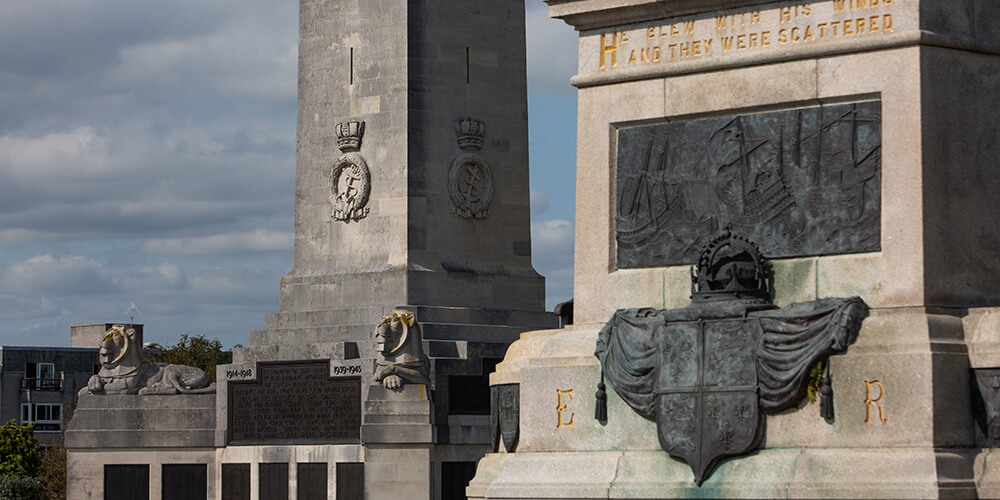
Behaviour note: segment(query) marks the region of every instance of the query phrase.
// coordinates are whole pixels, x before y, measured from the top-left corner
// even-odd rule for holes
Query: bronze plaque
[[[881,110],[879,100],[842,104],[814,106],[778,111],[621,127],[617,136],[616,211],[617,268],[642,268],[695,263],[700,249],[716,231],[729,226],[758,243],[769,258],[824,255],[878,251],[880,247]]]
[[[329,377],[329,362],[318,362],[260,363],[258,367],[258,380],[254,382],[230,382],[228,404],[229,426],[229,442],[239,444],[270,443],[276,442],[300,444],[317,443],[360,443],[361,411],[361,380],[357,377]]]

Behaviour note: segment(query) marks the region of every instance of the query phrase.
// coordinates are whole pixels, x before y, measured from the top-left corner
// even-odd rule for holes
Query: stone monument
[[[300,0],[298,115],[293,267],[280,283],[280,312],[266,316],[264,330],[251,332],[248,345],[234,350],[234,364],[217,367],[217,389],[209,411],[200,405],[202,396],[112,396],[83,398],[81,405],[136,407],[139,417],[152,406],[179,404],[193,416],[162,423],[187,433],[169,443],[142,429],[127,450],[96,437],[106,430],[94,420],[72,424],[79,436],[70,449],[71,491],[80,498],[122,490],[132,477],[144,477],[153,498],[161,494],[157,481],[171,463],[202,467],[210,498],[447,498],[462,495],[477,461],[491,448],[488,374],[522,331],[555,326],[556,318],[544,311],[544,280],[531,266],[524,10],[523,0],[469,0],[429,3]],[[210,440],[201,432],[207,422],[214,427]]]
[[[549,13],[579,31],[579,72],[572,80],[579,97],[574,324],[565,329],[525,332],[492,374],[496,450],[481,461],[468,491],[470,498],[863,497],[879,498],[998,497],[1000,484],[995,446],[1000,443],[1000,286],[1000,263],[993,243],[1000,241],[1000,206],[992,188],[1000,181],[997,106],[1000,101],[1000,4],[977,0],[828,0],[817,2],[642,0],[549,0]],[[721,230],[754,243],[771,265],[766,274],[739,251],[706,260]],[[838,307],[831,297],[853,297],[840,319],[826,317],[843,335],[800,344],[803,332],[818,328],[816,312]],[[737,285],[746,293],[762,278],[768,292],[713,302],[703,293]]]

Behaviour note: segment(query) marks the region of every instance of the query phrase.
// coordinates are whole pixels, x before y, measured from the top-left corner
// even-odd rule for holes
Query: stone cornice
[[[673,16],[691,14],[722,9],[736,8],[771,3],[775,0],[541,0],[549,6],[549,16],[563,21],[580,31]]]

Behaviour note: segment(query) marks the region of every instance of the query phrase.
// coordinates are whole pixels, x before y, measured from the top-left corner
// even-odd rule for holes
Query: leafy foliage
[[[216,365],[232,363],[232,351],[223,351],[221,342],[217,339],[208,340],[203,334],[193,335],[189,333],[182,335],[179,343],[166,348],[158,354],[152,355],[154,361],[159,362],[192,366],[204,370],[211,380],[215,381],[216,375]]]
[[[57,439],[46,445],[40,453],[41,461],[38,471],[38,478],[41,482],[39,493],[36,498],[47,500],[61,500],[67,498],[67,452],[61,436]],[[1,494],[0,498],[4,498]]]
[[[820,386],[823,378],[824,362],[820,361],[812,370],[809,375],[809,383],[807,389],[807,394],[810,404],[815,402],[817,394],[820,394]]]
[[[42,478],[10,476],[8,477],[0,476],[0,499],[7,500],[36,500],[40,498],[46,498],[42,492],[44,487]],[[64,496],[57,498],[66,498]]]
[[[34,436],[34,425],[30,423],[22,427],[17,424],[12,420],[0,427],[0,476],[9,477],[27,477],[34,476],[40,464],[40,457],[38,451],[38,443]]]

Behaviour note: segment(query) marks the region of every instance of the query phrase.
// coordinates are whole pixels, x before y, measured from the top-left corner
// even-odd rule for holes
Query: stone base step
[[[345,341],[333,341],[331,342],[311,342],[294,344],[288,343],[278,344],[254,345],[243,347],[238,347],[233,350],[233,363],[241,363],[261,361],[280,361],[314,359],[345,359]],[[424,352],[430,359],[432,364],[436,363],[442,367],[452,366],[444,361],[464,361],[469,359],[478,360],[482,358],[502,358],[508,344],[507,342],[478,342],[443,340],[424,340]],[[356,342],[358,358],[374,360],[377,356],[373,341]],[[478,373],[465,373],[463,369],[461,374],[480,374]],[[449,369],[449,373],[460,374]]]
[[[415,311],[419,323],[466,324],[474,324],[542,329],[558,327],[557,318],[547,311],[474,309],[476,308],[402,305],[395,307]],[[395,308],[371,307],[369,308],[337,308],[333,309],[293,312],[289,311],[269,314],[265,316],[265,329],[313,327],[363,324],[372,330],[379,319]]]
[[[374,342],[374,325],[364,324],[349,325],[279,328],[251,331],[249,337],[249,346],[261,346],[275,344],[298,344],[328,342]],[[426,340],[454,340],[509,343],[517,340],[523,331],[534,329],[529,327],[480,324],[450,324],[426,322],[421,324],[422,337]]]

